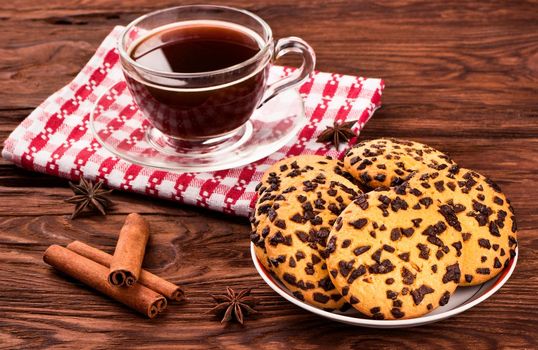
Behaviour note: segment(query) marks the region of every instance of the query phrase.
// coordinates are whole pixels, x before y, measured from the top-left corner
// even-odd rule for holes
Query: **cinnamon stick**
[[[166,308],[167,304],[166,298],[159,294],[142,285],[137,284],[129,288],[118,288],[111,285],[107,282],[108,273],[108,269],[104,266],[63,247],[56,245],[52,245],[44,253],[43,260],[56,269],[76,279],[94,289],[118,301],[143,314],[150,318],[154,318],[155,316]]]
[[[143,217],[135,213],[131,213],[127,217],[125,222],[120,232],[113,257],[110,263],[110,270],[108,279],[111,284],[117,286],[133,286],[140,276],[142,262],[144,257],[146,245],[149,237],[149,225]]]
[[[184,298],[184,292],[180,287],[162,278],[157,276],[150,272],[143,269],[142,268],[138,282],[152,290],[165,296],[167,299],[179,301]],[[73,241],[72,243],[68,244],[66,248],[78,254],[107,267],[109,267],[112,259],[112,255],[79,241]]]

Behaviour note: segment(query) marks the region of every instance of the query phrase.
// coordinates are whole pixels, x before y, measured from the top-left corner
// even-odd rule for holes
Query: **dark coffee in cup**
[[[128,51],[130,58],[138,64],[152,71],[152,79],[142,79],[126,74],[129,88],[138,105],[154,126],[169,136],[183,140],[203,139],[227,134],[242,126],[249,118],[259,104],[265,89],[268,69],[257,65],[244,65],[242,77],[235,79],[231,72],[228,76],[223,70],[237,67],[255,56],[264,44],[262,38],[253,31],[239,25],[220,21],[192,21],[174,23],[155,29],[135,40]],[[195,76],[205,71],[211,82],[211,86],[204,86],[204,77],[198,79],[199,87],[181,87],[181,79],[174,78],[175,73]],[[216,70],[220,73],[212,75]],[[173,80],[173,84],[166,83]]]
[[[240,151],[243,144],[252,138],[257,125],[249,120],[260,105],[305,81],[315,67],[315,55],[311,47],[299,37],[288,37],[274,40],[271,29],[267,23],[254,14],[247,11],[224,6],[204,5],[186,5],[156,11],[136,19],[125,28],[118,41],[118,51],[127,85],[141,113],[148,123],[144,133],[145,140],[162,155],[180,155],[184,158],[195,158],[202,154],[213,153],[218,162],[227,162],[218,158],[217,154],[226,154],[233,159],[235,150]],[[285,55],[296,55],[302,57],[301,66],[268,84],[269,71],[274,61]],[[273,114],[271,110],[264,112],[264,120],[271,120]]]
[[[187,25],[167,26],[142,38],[134,45],[130,52],[130,56],[138,63],[152,70],[174,73],[194,73],[212,71],[230,67],[243,62],[254,56],[260,49],[260,43],[245,31],[241,31],[241,27],[215,23],[202,23]]]

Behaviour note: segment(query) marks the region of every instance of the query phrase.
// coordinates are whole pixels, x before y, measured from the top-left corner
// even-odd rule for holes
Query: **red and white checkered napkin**
[[[99,145],[88,128],[89,114],[98,98],[116,83],[123,80],[118,53],[115,48],[122,27],[116,27],[106,38],[88,63],[72,82],[52,95],[39,106],[16,128],[5,142],[2,156],[23,168],[75,180],[82,176],[94,180],[102,179],[109,187],[177,201],[235,215],[248,216],[254,206],[255,188],[263,173],[270,165],[283,158],[301,154],[311,154],[339,156],[334,148],[315,142],[317,135],[335,120],[357,120],[355,131],[360,131],[380,104],[384,84],[382,80],[327,73],[316,72],[300,89],[310,121],[298,135],[284,147],[270,156],[242,168],[202,173],[175,173],[132,164],[115,156]],[[292,69],[276,66],[270,71],[273,79],[290,73]],[[132,101],[115,100],[111,102],[129,105]]]

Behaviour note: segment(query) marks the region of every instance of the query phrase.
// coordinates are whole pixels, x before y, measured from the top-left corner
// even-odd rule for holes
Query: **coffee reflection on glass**
[[[306,43],[297,38],[280,39],[275,46],[269,26],[262,19],[248,12],[227,7],[211,6],[185,6],[158,11],[140,18],[129,25],[120,39],[120,51],[124,73],[130,92],[142,112],[152,125],[169,139],[171,144],[190,144],[195,145],[220,141],[233,134],[245,124],[258,106],[284,89],[294,86],[304,80],[313,69],[315,58],[312,50]],[[294,52],[303,55],[303,66],[292,76],[281,80],[272,85],[267,84],[271,60],[289,52]]]

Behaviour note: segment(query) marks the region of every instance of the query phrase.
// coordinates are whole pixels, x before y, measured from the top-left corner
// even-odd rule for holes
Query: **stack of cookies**
[[[259,261],[280,280],[300,300],[326,310],[343,310],[350,305],[365,315],[377,319],[394,319],[418,317],[446,304],[457,287],[481,284],[497,275],[515,255],[517,230],[513,210],[508,200],[494,182],[474,171],[461,168],[445,154],[421,143],[392,139],[378,139],[359,143],[348,151],[342,162],[316,155],[287,158],[275,164],[266,172],[257,189],[258,197],[253,217],[251,238]]]

